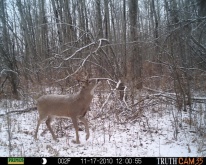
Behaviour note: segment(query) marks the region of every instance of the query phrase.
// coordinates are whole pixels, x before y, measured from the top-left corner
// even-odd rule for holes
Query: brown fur
[[[100,82],[96,79],[88,79],[84,81],[82,81],[82,88],[79,92],[72,95],[55,95],[57,94],[47,95],[41,96],[37,101],[37,107],[39,114],[39,118],[37,126],[35,133],[35,139],[37,139],[37,134],[40,123],[41,124],[42,120],[47,118],[46,123],[47,126],[52,135],[53,139],[57,140],[56,139],[56,137],[52,129],[50,124],[53,117],[68,118],[69,116],[72,120],[76,133],[76,143],[80,143],[79,139],[78,130],[78,125],[77,123],[78,119],[84,123],[86,132],[86,141],[89,137],[89,130],[87,121],[84,117],[88,109],[93,97],[93,93],[90,91],[92,91],[96,88],[99,83]]]

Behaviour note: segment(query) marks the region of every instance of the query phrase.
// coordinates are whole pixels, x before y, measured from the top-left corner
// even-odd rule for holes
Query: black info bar
[[[107,164],[114,165],[112,164],[119,165],[125,164],[130,165],[130,164],[139,165],[206,165],[206,157],[1,157],[0,160],[0,165],[33,165],[31,164],[38,165],[63,165],[72,164],[95,165],[95,164],[102,165]]]

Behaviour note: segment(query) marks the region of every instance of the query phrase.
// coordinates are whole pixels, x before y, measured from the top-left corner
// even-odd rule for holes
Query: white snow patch
[[[177,141],[175,140],[174,135],[173,119],[170,111],[165,108],[165,111],[161,112],[153,112],[149,109],[144,111],[144,116],[140,117],[133,121],[129,121],[122,124],[117,121],[114,116],[110,114],[106,116],[89,121],[90,131],[90,137],[88,141],[85,140],[87,134],[83,131],[79,131],[81,144],[73,144],[72,140],[76,138],[74,129],[69,119],[63,120],[63,128],[68,128],[63,130],[67,133],[62,136],[58,134],[58,142],[54,141],[50,133],[46,128],[45,122],[39,126],[38,138],[37,142],[33,136],[35,131],[38,117],[37,111],[31,111],[33,112],[19,114],[15,113],[10,114],[7,119],[7,115],[0,116],[0,157],[17,156],[31,157],[58,156],[85,157],[109,156],[122,157],[128,156],[129,157],[144,157],[148,156],[151,157],[155,156],[157,157],[162,156],[177,157],[181,156],[185,157],[192,156],[204,156],[203,153],[198,153],[198,135],[188,131],[190,130],[189,126],[185,124],[178,131]],[[95,107],[93,102],[92,109],[87,116],[91,120],[97,113],[99,109]],[[9,152],[8,119],[10,119],[11,125],[11,149]],[[9,109],[1,105],[0,110],[0,114],[2,114]],[[58,122],[53,122],[53,126],[57,130]]]

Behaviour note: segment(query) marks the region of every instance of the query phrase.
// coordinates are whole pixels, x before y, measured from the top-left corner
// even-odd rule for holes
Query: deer
[[[90,135],[89,130],[89,128],[87,120],[85,117],[85,115],[90,107],[90,104],[92,100],[94,95],[94,91],[99,84],[101,83],[99,78],[88,78],[88,73],[86,72],[85,76],[81,79],[79,75],[76,76],[76,80],[80,83],[81,89],[76,93],[68,95],[62,95],[52,94],[44,95],[37,99],[37,108],[39,116],[39,117],[34,137],[37,141],[37,135],[39,127],[43,120],[46,119],[46,125],[52,136],[54,140],[57,140],[57,138],[53,131],[51,127],[51,122],[53,118],[71,118],[73,125],[75,129],[76,137],[76,141],[73,140],[74,143],[80,144],[79,136],[78,132],[79,128],[78,127],[78,120],[79,120],[84,124],[86,133],[86,140],[88,140]]]

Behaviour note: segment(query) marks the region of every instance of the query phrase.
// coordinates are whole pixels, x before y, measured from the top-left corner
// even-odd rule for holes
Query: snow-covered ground
[[[137,117],[130,120],[124,120],[124,113],[117,114],[114,109],[108,110],[108,112],[98,118],[94,119],[95,116],[100,113],[98,104],[96,104],[94,100],[91,106],[91,111],[88,112],[87,117],[89,119],[90,133],[90,137],[87,141],[85,140],[86,134],[84,131],[79,131],[81,144],[75,144],[71,142],[75,137],[75,132],[70,119],[69,121],[65,119],[52,122],[58,136],[58,141],[54,141],[50,133],[46,128],[45,121],[41,125],[38,134],[38,140],[36,141],[33,137],[37,122],[38,115],[37,111],[33,111],[26,113],[12,113],[8,115],[0,116],[0,156],[20,156],[29,157],[58,156],[85,157],[102,156],[129,157],[164,156],[176,157],[185,156],[183,157],[192,156],[205,156],[206,152],[201,152],[201,148],[202,139],[193,126],[190,128],[188,124],[189,116],[188,112],[184,112],[182,116],[182,125],[178,127],[178,131],[177,138],[175,138],[174,125],[175,124],[173,116],[176,112],[175,107],[163,105],[154,105],[153,107],[143,108],[143,112]],[[8,101],[2,100],[0,104],[0,114],[3,114],[8,111],[21,109],[17,106],[23,103],[17,101],[12,101],[8,107]],[[8,126],[10,125],[11,134],[10,142],[11,150],[9,150],[9,139]],[[62,125],[62,132],[59,126]],[[81,124],[80,128],[84,128]],[[196,109],[202,109],[197,107],[196,107]],[[106,111],[105,107],[103,110]],[[112,102],[110,106],[112,107]]]

